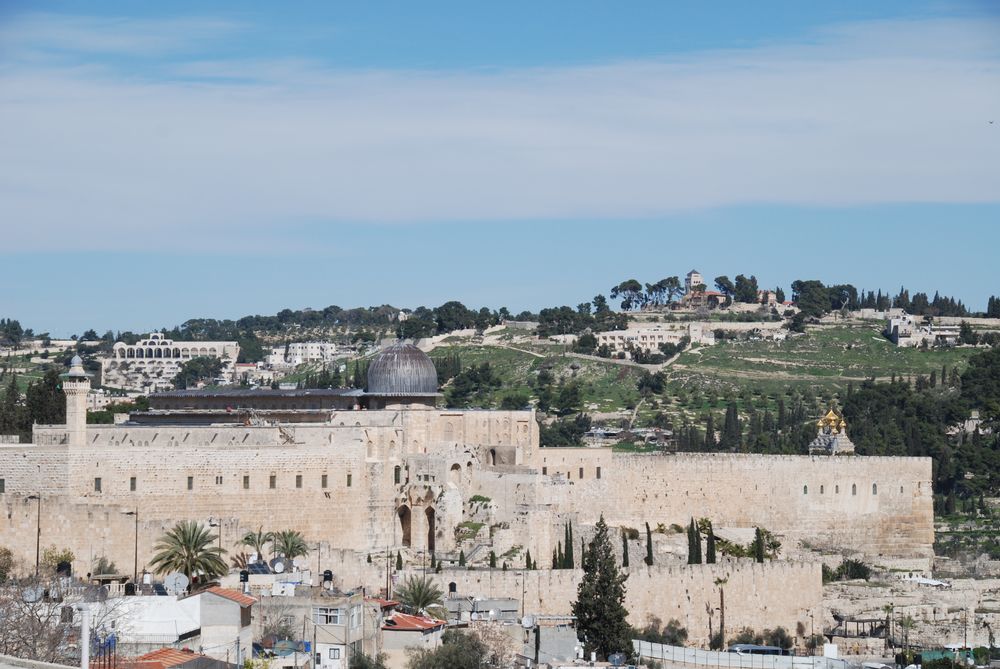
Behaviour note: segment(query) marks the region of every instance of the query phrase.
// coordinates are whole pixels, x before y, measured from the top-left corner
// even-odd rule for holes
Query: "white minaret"
[[[72,358],[69,371],[61,375],[62,386],[66,399],[66,426],[68,438],[68,446],[73,447],[83,447],[86,441],[87,396],[91,387],[89,376],[85,371],[82,364],[82,359],[77,355]]]

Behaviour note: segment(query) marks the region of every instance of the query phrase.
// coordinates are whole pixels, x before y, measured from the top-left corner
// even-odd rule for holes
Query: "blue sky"
[[[0,314],[60,335],[94,329],[148,329],[199,316],[235,317],[293,307],[439,304],[449,299],[514,310],[580,302],[628,277],[651,281],[696,267],[707,275],[755,273],[763,284],[785,286],[798,277],[855,283],[859,288],[942,290],[980,309],[1000,288],[995,249],[1000,248],[1000,15],[988,2],[687,3],[595,2],[416,3],[8,2],[0,5],[0,239]]]

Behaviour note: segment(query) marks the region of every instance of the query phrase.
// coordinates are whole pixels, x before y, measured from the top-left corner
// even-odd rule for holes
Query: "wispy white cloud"
[[[844,206],[894,202],[995,202],[1000,200],[1000,55],[988,38],[998,25],[946,20],[845,25],[804,43],[688,55],[682,59],[613,63],[601,66],[468,72],[404,71],[343,72],[308,61],[167,61],[169,76],[152,79],[111,70],[14,61],[0,69],[0,213],[6,250],[83,245],[141,248],[223,243],[237,233],[296,244],[301,222],[402,223],[416,221],[467,221],[471,224],[517,219],[635,218],[661,216],[682,210],[756,203]],[[84,22],[70,42],[81,52],[103,42],[108,26]],[[133,48],[126,31],[113,27],[123,51]]]

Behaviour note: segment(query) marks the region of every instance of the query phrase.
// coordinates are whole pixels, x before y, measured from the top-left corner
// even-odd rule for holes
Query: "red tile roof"
[[[131,661],[138,665],[151,669],[155,667],[166,669],[187,663],[201,656],[188,649],[177,649],[164,647],[135,658]]]
[[[201,591],[198,594],[210,593],[230,600],[237,603],[242,607],[250,606],[256,603],[257,599],[251,596],[242,593],[236,590],[225,588],[218,586],[214,586]]]
[[[399,605],[399,602],[394,600],[390,600],[378,597],[370,598],[366,601],[375,602],[379,604],[380,608],[385,609],[394,607]]]
[[[383,631],[426,631],[436,629],[446,625],[446,621],[420,616],[416,616],[397,612],[385,619],[382,626]]]

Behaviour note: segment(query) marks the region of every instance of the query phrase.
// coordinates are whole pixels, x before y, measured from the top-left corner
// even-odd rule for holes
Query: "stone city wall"
[[[712,612],[712,630],[719,630],[720,581],[724,579],[726,631],[731,636],[744,627],[760,630],[782,626],[794,635],[799,621],[808,627],[810,614],[819,615],[822,597],[821,564],[778,561],[758,564],[746,559],[712,564],[673,566],[629,567],[625,605],[629,612],[629,621],[636,626],[644,626],[649,616],[655,616],[665,623],[675,617],[688,629],[690,643],[707,645],[710,624],[707,606]],[[583,570],[557,570],[515,571],[446,569],[434,576],[446,594],[452,582],[459,596],[506,596],[524,599],[524,614],[570,614]]]
[[[874,556],[925,557],[932,555],[933,519],[930,458],[910,458],[741,455],[732,454],[612,455],[608,449],[540,449],[533,466],[549,474],[548,484],[536,487],[534,504],[581,523],[592,524],[603,514],[609,525],[641,527],[644,522],[686,525],[691,518],[707,517],[720,527],[761,527],[817,547],[846,548]]]

